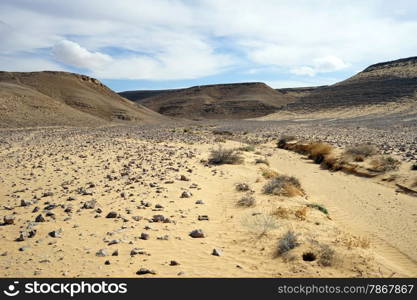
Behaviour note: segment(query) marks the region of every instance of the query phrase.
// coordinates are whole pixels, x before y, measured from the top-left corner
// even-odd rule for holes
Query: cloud
[[[52,49],[52,53],[57,60],[66,64],[80,68],[93,69],[99,68],[106,64],[110,63],[113,59],[111,57],[105,54],[98,52],[91,52],[74,42],[66,40],[64,40],[54,45]]]
[[[359,1],[345,0],[336,1],[318,0],[285,1],[265,0],[261,5],[251,0],[228,1],[224,0],[201,0],[197,1],[179,0],[126,0],[122,1],[94,0],[51,1],[47,0],[1,0],[0,6],[0,55],[12,56],[16,65],[20,64],[19,59],[23,58],[30,64],[23,53],[31,53],[30,58],[38,62],[30,65],[43,65],[39,60],[48,61],[52,66],[62,62],[61,67],[71,70],[71,66],[84,69],[90,74],[102,78],[169,80],[210,76],[225,72],[235,72],[236,77],[272,66],[277,77],[287,76],[312,77],[322,73],[355,71],[373,63],[415,55],[417,40],[409,38],[417,35],[417,2],[402,0],[392,3],[380,0]]]

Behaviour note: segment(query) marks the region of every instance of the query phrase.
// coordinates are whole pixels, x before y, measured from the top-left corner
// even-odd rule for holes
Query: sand
[[[63,128],[52,132],[47,129],[36,131],[0,150],[0,217],[11,215],[15,217],[14,224],[0,226],[0,277],[292,277],[413,277],[417,276],[416,251],[416,197],[397,193],[394,188],[375,180],[324,170],[298,154],[276,148],[272,142],[261,143],[251,152],[242,151],[243,164],[214,166],[206,163],[213,145],[211,136],[204,142],[197,140],[154,139],[138,138],[128,130],[108,134],[114,129],[77,131]],[[268,180],[262,176],[261,168],[271,168],[279,173],[298,177],[306,195],[291,197],[262,194],[262,188]],[[277,243],[289,229],[295,232],[300,245],[284,255],[277,255]],[[236,191],[236,183],[247,183],[257,203],[252,207],[238,207],[237,202],[249,192]],[[262,218],[270,220],[274,224],[264,233],[254,223]],[[305,205],[318,202],[328,209],[329,215]],[[16,241],[21,231],[28,232],[36,228],[35,236]],[[221,146],[228,148],[244,146],[241,142],[227,140]],[[203,229],[205,238],[193,238],[188,235],[195,229]],[[86,202],[94,199],[98,202],[93,210],[83,208]],[[139,268],[151,269],[156,274],[136,275]],[[167,223],[150,221],[157,214],[169,219]],[[304,261],[302,255],[311,252],[317,257],[314,261]],[[287,212],[286,216],[272,214],[280,207]],[[255,159],[267,159],[269,166],[255,163]],[[117,218],[105,218],[112,210],[118,214]],[[44,217],[45,222],[34,222],[39,213]],[[21,200],[35,202],[27,206],[21,206]],[[142,232],[150,235],[148,240],[140,239]],[[50,233],[58,230],[58,237],[52,237]],[[196,136],[200,137],[207,133],[196,131]],[[190,197],[181,197],[184,191],[190,193]],[[220,252],[220,256],[212,255],[214,249]],[[199,216],[208,216],[208,220],[199,220]],[[96,256],[101,249],[106,256]],[[332,257],[325,264],[326,253]],[[172,131],[167,129],[161,136]],[[119,255],[111,256],[117,250]]]

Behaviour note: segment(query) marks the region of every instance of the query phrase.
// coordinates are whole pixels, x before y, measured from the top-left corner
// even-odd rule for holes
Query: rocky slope
[[[311,111],[327,109],[354,107],[365,105],[385,104],[389,102],[408,101],[416,101],[417,83],[417,56],[403,59],[375,64],[370,66],[361,72],[348,79],[330,86],[321,87],[303,95],[297,99],[294,103],[288,105],[282,110],[297,111]]]
[[[187,118],[228,119],[238,119],[263,116],[271,113],[277,110],[277,108],[293,101],[293,98],[279,91],[275,90],[263,83],[255,82],[251,83],[222,84],[212,85],[198,86],[182,89],[164,91],[150,97],[143,98],[144,94],[139,91],[133,92],[124,92],[120,94],[134,101],[140,100],[140,103],[149,108],[164,115]]]
[[[102,125],[115,121],[154,121],[163,117],[140,105],[136,105],[130,101],[121,97],[97,80],[84,75],[62,72],[44,71],[46,72],[0,72],[0,127],[53,126],[57,125],[80,126]]]

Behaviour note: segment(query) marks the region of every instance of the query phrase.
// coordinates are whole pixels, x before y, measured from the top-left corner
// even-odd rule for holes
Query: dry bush
[[[242,225],[244,225],[250,231],[260,236],[260,237],[265,235],[270,231],[278,228],[279,226],[276,220],[273,216],[269,214],[260,213],[258,214],[248,216],[242,220]]]
[[[303,207],[299,209],[294,212],[295,217],[300,220],[302,221],[306,220],[307,214],[307,207]]]
[[[336,171],[341,170],[344,166],[344,162],[336,156],[332,154],[330,154],[325,156],[324,157],[324,158],[322,162],[321,161],[321,166],[323,169],[327,169],[332,171]]]
[[[231,164],[238,164],[243,162],[243,159],[239,153],[236,149],[224,149],[220,146],[218,147],[220,148],[211,150],[210,156],[208,161],[209,163],[214,165]]]
[[[331,246],[325,245],[321,245],[320,247],[319,254],[319,258],[318,263],[323,266],[330,266],[334,265],[335,259],[335,250],[330,247]]]
[[[215,135],[224,135],[231,136],[234,134],[230,131],[226,130],[222,130],[216,129],[218,130],[214,130],[211,132]]]
[[[272,211],[271,215],[275,216],[279,218],[286,219],[289,217],[290,211],[289,209],[285,208],[284,208],[280,206],[273,211]]]
[[[277,143],[277,147],[282,149],[285,148],[286,144],[291,141],[296,141],[297,139],[297,137],[290,135],[282,135],[279,139]]]
[[[330,154],[333,150],[333,148],[331,145],[323,143],[311,143],[309,147],[309,158],[313,159],[315,163],[320,164],[324,161],[325,157]]]
[[[269,162],[268,160],[264,158],[265,159],[258,158],[256,159],[255,160],[255,164],[264,164],[268,166],[269,166]]]
[[[276,177],[280,174],[274,170],[269,168],[261,168],[262,176],[266,179],[271,179]]]
[[[249,184],[245,183],[239,183],[235,185],[235,187],[236,191],[250,191],[250,187]]]
[[[216,137],[214,140],[214,142],[219,143],[225,143],[226,141],[227,140],[222,137]]]
[[[401,162],[396,159],[390,156],[386,157],[381,157],[374,159],[371,163],[371,165],[374,171],[381,172],[386,172],[396,170],[399,168],[400,163]]]
[[[364,158],[372,156],[378,153],[378,149],[376,146],[369,144],[361,144],[357,145],[351,146],[345,150],[345,154],[348,155],[352,156],[357,162],[357,158]]]
[[[300,245],[298,241],[298,236],[294,231],[290,230],[288,230],[278,242],[277,252],[276,252],[278,256],[284,254]]]
[[[237,206],[244,207],[250,207],[255,206],[256,202],[256,199],[252,196],[248,194],[248,195],[243,196],[237,203]]]
[[[265,194],[282,195],[292,197],[290,196],[301,195],[303,194],[302,188],[301,190],[301,185],[298,179],[291,176],[281,175],[271,179],[268,183],[264,185],[263,189],[263,193]]]

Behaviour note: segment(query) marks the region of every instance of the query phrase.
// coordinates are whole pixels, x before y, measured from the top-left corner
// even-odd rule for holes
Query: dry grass
[[[366,249],[370,247],[370,239],[366,237],[360,237],[351,235],[347,235],[341,239],[342,244],[347,248],[349,249],[360,248]]]
[[[256,202],[256,199],[252,196],[249,194],[244,196],[237,202],[237,206],[244,207],[251,207],[255,206]]]
[[[261,168],[262,176],[266,179],[271,179],[276,177],[279,176],[278,172],[275,171],[275,170],[268,168]]]
[[[278,141],[277,143],[277,147],[282,149],[285,148],[286,144],[291,141],[295,141],[298,139],[294,136],[290,135],[282,135]]]
[[[323,143],[313,143],[309,145],[309,158],[313,159],[315,163],[320,164],[324,161],[325,157],[330,154],[333,150],[333,148],[331,145]]]
[[[373,171],[381,172],[385,172],[397,170],[399,167],[400,163],[401,162],[396,159],[390,156],[386,157],[379,157],[373,160],[372,159],[371,165],[373,169]]]
[[[290,210],[286,208],[284,208],[280,206],[273,211],[272,211],[271,215],[275,216],[282,219],[286,219],[288,218],[290,214]]]
[[[243,191],[250,191],[251,189],[249,185],[250,184],[244,183],[237,183],[235,186],[236,191],[242,192]]]
[[[264,185],[263,190],[263,194],[281,195],[290,197],[303,194],[302,188],[300,183],[298,179],[291,176],[281,175],[271,179],[268,183]]]
[[[295,248],[299,246],[300,244],[298,241],[298,236],[294,231],[290,230],[288,230],[278,242],[278,245],[276,253],[278,257],[279,256],[282,255]]]
[[[306,220],[307,214],[307,207],[303,207],[299,209],[297,209],[294,213],[295,217],[300,220],[302,221]]]
[[[264,159],[258,158],[256,159],[255,160],[255,164],[264,164],[268,166],[269,166],[269,161],[267,159],[263,158]]]
[[[242,219],[242,225],[244,226],[250,231],[256,234],[260,237],[267,235],[270,231],[278,228],[279,226],[276,220],[272,215],[264,213],[259,213],[254,215],[250,215]]]
[[[255,146],[253,145],[248,145],[246,146],[245,146],[238,148],[238,150],[247,152],[251,152],[255,151]]]
[[[225,149],[221,147],[223,146],[219,146],[218,149],[215,149],[211,150],[210,156],[208,161],[209,163],[214,165],[231,164],[239,164],[243,162],[243,159],[240,154],[236,149]]]
[[[361,159],[372,156],[378,153],[378,150],[376,146],[369,144],[358,144],[360,145],[356,145],[349,147],[345,150],[345,154],[353,157],[356,162],[358,157],[361,158]]]
[[[325,266],[326,267],[331,266],[335,264],[335,250],[330,247],[331,246],[325,245],[321,245],[320,247],[319,254],[319,258],[318,262],[321,266]]]

